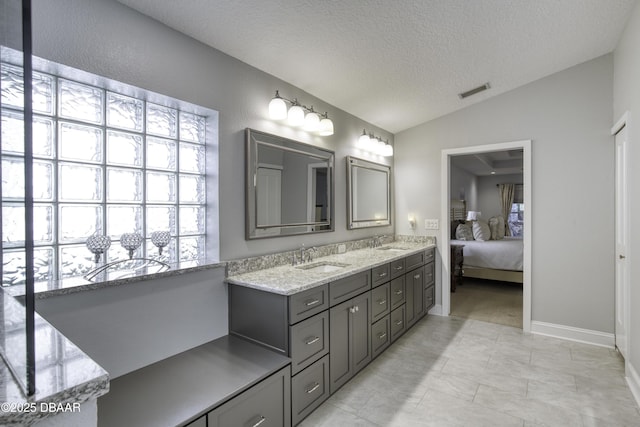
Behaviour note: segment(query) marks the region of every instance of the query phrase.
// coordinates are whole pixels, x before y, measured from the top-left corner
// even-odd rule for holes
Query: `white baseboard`
[[[428,312],[428,314],[443,316],[442,306],[441,304],[435,304]]]
[[[629,387],[635,399],[638,406],[640,406],[640,376],[631,363],[626,363],[626,380]]]
[[[567,340],[589,344],[604,347],[611,348],[615,348],[615,338],[614,334],[584,329],[568,326],[536,321],[531,321],[531,333],[553,337]]]

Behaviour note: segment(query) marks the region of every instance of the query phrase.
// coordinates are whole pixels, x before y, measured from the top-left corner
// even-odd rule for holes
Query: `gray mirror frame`
[[[330,150],[253,129],[246,128],[245,135],[245,159],[245,239],[249,240],[329,232],[333,232],[335,228],[334,196],[335,192],[335,153]],[[298,231],[279,234],[260,236],[254,234],[258,228],[256,223],[257,209],[256,175],[259,162],[257,150],[259,143],[284,150],[306,155],[327,162],[330,183],[327,187],[329,194],[327,198],[329,206],[327,221],[284,224],[270,226],[267,228],[276,228],[283,230],[305,227],[321,226],[326,228],[318,230],[306,231]]]
[[[391,225],[391,180],[392,166],[377,163],[351,156],[346,156],[347,172],[347,225],[348,229],[358,229],[362,228],[387,226]],[[354,202],[353,187],[354,183],[353,174],[353,167],[360,167],[386,173],[386,183],[387,187],[386,196],[386,218],[380,219],[371,219],[359,220],[354,217]]]

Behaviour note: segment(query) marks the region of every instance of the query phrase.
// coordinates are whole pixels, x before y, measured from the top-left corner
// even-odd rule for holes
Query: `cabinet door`
[[[371,331],[370,327],[371,317],[371,301],[370,292],[365,293],[335,306],[330,309],[330,389],[332,394],[336,391],[371,360]]]
[[[406,317],[406,325],[408,327],[415,323],[424,313],[424,268],[422,267],[409,272],[405,277],[406,297],[405,311]]]
[[[252,426],[259,425],[263,427],[274,427],[291,426],[291,388],[290,369],[288,366],[277,373],[264,380],[212,411],[208,415],[208,426],[213,427],[240,426]]]
[[[425,313],[424,298],[424,267],[414,270],[411,274],[414,291],[414,319],[412,323],[416,321],[422,317]]]
[[[372,317],[371,312],[371,293],[368,292],[358,297],[353,299],[356,310],[351,316],[352,339],[351,340],[353,360],[352,358],[353,370],[353,374],[357,373],[371,361],[371,321]]]

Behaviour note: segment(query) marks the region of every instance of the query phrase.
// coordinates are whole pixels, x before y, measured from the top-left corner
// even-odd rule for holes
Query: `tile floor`
[[[458,286],[457,291],[451,294],[451,315],[461,317],[522,328],[523,296],[522,285],[513,283],[471,278],[465,278],[462,285]]]
[[[535,335],[524,335],[520,329],[474,320],[453,317],[427,316],[417,324],[299,425],[304,427],[375,426],[563,426],[640,426],[640,412],[624,380],[623,360],[614,350]]]

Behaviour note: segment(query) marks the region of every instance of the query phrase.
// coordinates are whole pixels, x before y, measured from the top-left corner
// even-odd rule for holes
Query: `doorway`
[[[441,216],[443,223],[447,223],[446,219],[450,218],[451,186],[451,157],[474,154],[480,156],[484,153],[513,150],[522,150],[523,154],[522,165],[523,193],[524,206],[531,206],[531,139],[511,142],[442,150],[441,165]],[[524,214],[523,249],[522,300],[522,328],[525,333],[531,332],[531,223],[531,208]],[[442,261],[441,287],[442,315],[448,316],[451,312],[450,253],[450,227],[446,226],[441,228],[441,242],[440,249]]]

